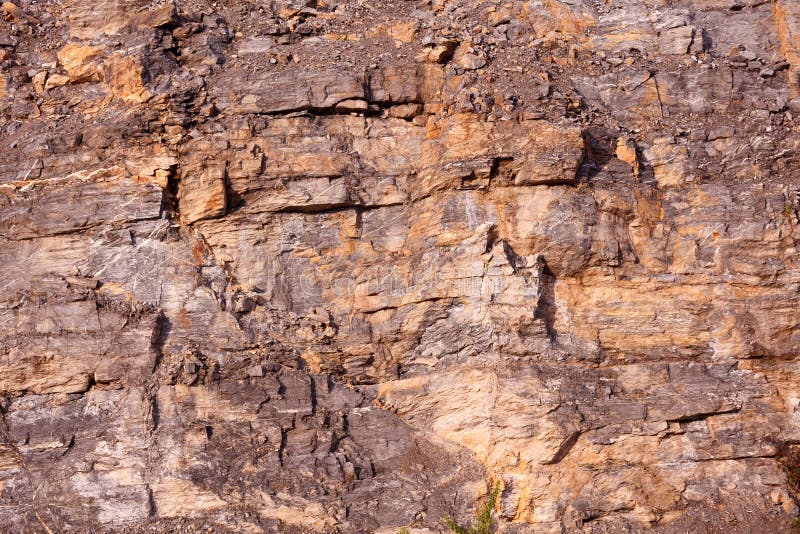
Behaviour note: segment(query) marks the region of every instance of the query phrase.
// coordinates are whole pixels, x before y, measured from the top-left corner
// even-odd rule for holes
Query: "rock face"
[[[0,275],[0,529],[4,532],[168,532],[197,529],[229,532],[437,532],[444,514],[466,522],[493,482],[502,486],[495,523],[502,532],[785,532],[798,508],[780,458],[800,437],[800,129],[796,118],[800,61],[800,2],[573,0],[403,2],[139,0],[68,2],[30,0],[4,3],[0,32]]]

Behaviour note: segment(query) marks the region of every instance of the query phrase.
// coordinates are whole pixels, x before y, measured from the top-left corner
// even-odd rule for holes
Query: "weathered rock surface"
[[[7,532],[398,532],[440,532],[444,514],[466,521],[492,481],[503,487],[495,517],[502,532],[786,532],[798,511],[797,496],[780,463],[787,447],[800,442],[800,207],[798,101],[800,2],[793,0],[720,2],[457,1],[383,2],[144,0],[65,2],[29,0],[3,4],[0,28],[0,275],[0,531]]]

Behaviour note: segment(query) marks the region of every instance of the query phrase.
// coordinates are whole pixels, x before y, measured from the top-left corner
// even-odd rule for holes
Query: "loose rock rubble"
[[[443,515],[467,521],[492,481],[503,487],[495,517],[502,532],[787,532],[799,508],[779,457],[786,443],[798,443],[800,240],[800,95],[800,1],[698,2],[426,0],[297,0],[212,2],[204,0],[17,1],[3,3],[0,24],[0,273],[0,530],[10,532],[358,532],[441,532]]]

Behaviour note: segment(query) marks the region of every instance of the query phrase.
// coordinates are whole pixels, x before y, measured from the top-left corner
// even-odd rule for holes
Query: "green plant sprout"
[[[443,521],[450,531],[456,534],[490,534],[494,531],[492,523],[492,512],[495,506],[500,490],[499,483],[493,487],[493,488],[485,502],[478,511],[471,527],[465,528],[460,526],[448,516],[444,516]]]

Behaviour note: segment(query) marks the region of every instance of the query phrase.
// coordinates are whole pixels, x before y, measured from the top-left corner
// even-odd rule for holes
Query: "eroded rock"
[[[440,529],[443,514],[465,522],[492,481],[503,486],[495,516],[505,532],[693,531],[729,528],[731,516],[747,531],[786,530],[798,508],[780,460],[785,444],[800,441],[796,415],[800,318],[797,313],[798,271],[797,5],[794,0],[644,6],[632,3],[380,3],[271,2],[258,7],[245,3],[138,2],[30,3],[2,7],[12,32],[0,41],[0,121],[5,147],[0,156],[0,415],[0,531],[177,531],[185,528],[257,532],[389,532]]]

